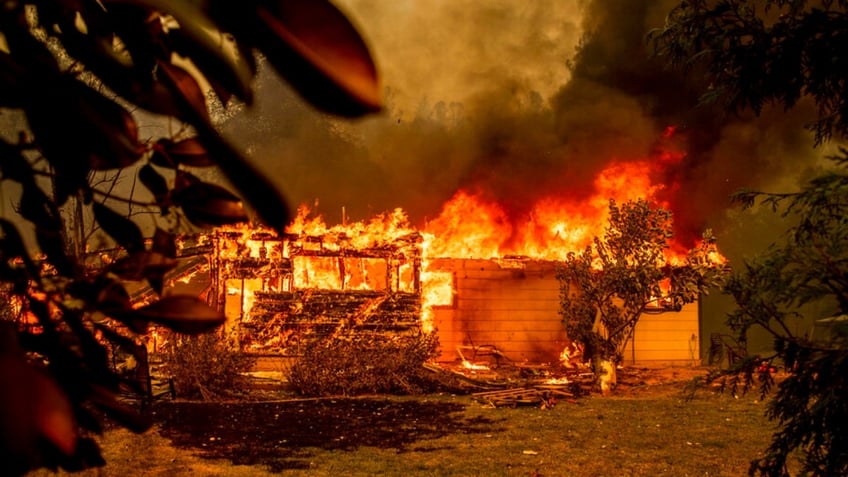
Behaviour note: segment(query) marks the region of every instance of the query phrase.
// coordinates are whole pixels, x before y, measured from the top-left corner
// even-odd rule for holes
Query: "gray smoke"
[[[660,0],[526,1],[431,0],[427,2],[405,1],[347,0],[339,2],[369,42],[383,77],[387,108],[379,117],[349,123],[313,112],[268,70],[260,77],[259,103],[248,114],[227,123],[227,133],[247,147],[255,161],[279,183],[293,204],[320,202],[319,211],[332,222],[340,219],[342,207],[350,218],[361,219],[395,207],[404,207],[417,225],[439,213],[441,204],[462,187],[503,203],[511,215],[520,220],[537,199],[551,195],[577,197],[591,193],[592,178],[612,160],[643,159],[668,146],[686,152],[686,160],[655,179],[668,185],[665,199],[673,205],[678,236],[687,243],[708,226],[721,232],[739,224],[740,214],[727,214],[730,194],[741,187],[792,190],[815,170],[824,150],[812,148],[812,137],[802,128],[809,108],[802,107],[787,115],[775,107],[761,116],[730,116],[697,104],[700,85],[652,59],[645,37],[649,29],[660,27],[674,2]],[[668,126],[678,127],[671,144],[661,137]]]

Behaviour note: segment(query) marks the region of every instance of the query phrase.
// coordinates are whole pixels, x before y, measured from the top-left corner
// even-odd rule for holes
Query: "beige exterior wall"
[[[474,260],[456,260],[444,259],[435,261],[430,266],[430,270],[452,271],[454,275],[455,293],[452,305],[434,309],[434,325],[439,331],[443,360],[450,361],[458,358],[457,347],[469,359],[473,358],[473,348],[493,346],[510,359],[517,362],[555,362],[566,345],[566,335],[559,316],[559,288],[554,264],[550,262]]]
[[[657,365],[691,365],[700,363],[699,314],[698,302],[694,302],[684,306],[679,312],[671,311],[653,314],[649,313],[642,315],[635,329],[633,338],[624,354],[624,363],[646,366]]]
[[[440,259],[432,262],[428,269],[453,273],[455,294],[451,305],[434,308],[433,323],[438,331],[442,350],[441,361],[454,361],[460,357],[457,348],[468,360],[475,360],[474,349],[478,350],[477,361],[493,361],[485,353],[494,347],[515,363],[555,363],[568,342],[559,311],[559,283],[556,277],[556,264],[552,262],[521,260],[466,260]],[[686,305],[680,312],[670,311],[642,316],[634,334],[635,341],[630,344],[625,354],[625,364],[642,366],[692,364],[700,357],[699,342],[699,320],[698,303]]]

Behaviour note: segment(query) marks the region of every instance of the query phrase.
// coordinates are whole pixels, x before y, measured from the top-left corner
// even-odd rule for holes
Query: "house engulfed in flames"
[[[441,348],[440,361],[488,362],[506,360],[516,363],[554,363],[562,359],[569,343],[559,314],[559,284],[556,274],[557,260],[512,256],[485,258],[432,256],[443,252],[433,235],[410,228],[402,211],[398,210],[367,222],[327,227],[320,218],[309,219],[304,211],[282,237],[261,229],[220,229],[206,236],[211,284],[207,298],[226,312],[228,333],[236,338],[244,351],[282,356],[299,354],[304,346],[319,338],[344,333],[386,333],[437,332]],[[628,363],[691,364],[699,359],[699,317],[697,303],[676,312],[658,308],[641,319],[625,358]]]

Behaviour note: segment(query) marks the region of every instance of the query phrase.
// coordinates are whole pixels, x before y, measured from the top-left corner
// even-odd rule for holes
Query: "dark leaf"
[[[60,69],[55,57],[49,50],[44,42],[40,41],[34,37],[30,28],[22,28],[26,23],[26,14],[23,10],[23,2],[17,2],[11,7],[19,9],[13,14],[7,11],[4,12],[4,20],[9,20],[14,14],[17,25],[3,25],[3,31],[7,47],[13,59],[29,74],[22,77],[23,81],[35,79],[39,76],[44,75],[49,78],[60,73]],[[31,88],[32,85],[25,85]]]
[[[83,470],[104,467],[106,463],[95,440],[89,437],[79,438],[75,454],[69,456],[65,456],[58,459],[62,469],[71,472],[79,472]]]
[[[247,104],[251,104],[253,100],[253,94],[251,83],[253,76],[253,71],[249,63],[239,56],[234,48],[227,48],[228,41],[222,32],[213,29],[213,25],[201,15],[194,15],[189,18],[177,18],[180,27],[169,32],[175,51],[186,57],[190,58],[207,79],[211,83],[218,85],[216,92],[220,98],[222,92],[233,94]],[[226,104],[225,98],[221,98],[223,103]]]
[[[175,178],[174,189],[174,194],[179,194],[183,190],[192,185],[198,184],[203,182],[196,176],[188,172],[180,170],[177,174]]]
[[[241,200],[223,187],[210,183],[198,182],[189,185],[181,190],[175,190],[174,197],[174,202],[181,207],[187,219],[194,224],[203,227],[233,224],[246,222],[248,218]]]
[[[170,58],[171,50],[167,36],[164,30],[160,12],[132,2],[109,2],[107,8],[108,18],[113,24],[117,33],[132,59],[135,72],[152,72],[158,58]]]
[[[157,204],[164,210],[170,205],[170,195],[166,179],[157,172],[150,164],[146,164],[139,169],[138,176],[142,184],[152,193]]]
[[[283,233],[291,218],[289,208],[277,189],[270,183],[266,177],[258,172],[237,153],[228,142],[223,139],[209,122],[208,113],[205,107],[201,110],[191,105],[190,98],[181,97],[181,109],[189,115],[188,120],[195,128],[201,141],[212,159],[223,171],[228,179],[258,212],[264,223],[279,233]],[[180,188],[181,175],[177,175],[175,189]],[[171,87],[176,89],[176,83]]]
[[[4,141],[0,139],[0,173],[4,179],[10,179],[22,184],[25,183],[32,183],[34,179],[31,165],[23,156],[18,149]]]
[[[149,159],[149,163],[160,167],[172,169],[176,169],[178,165],[165,155],[164,151],[158,146],[165,140],[160,140],[157,144],[153,149],[153,153]]]
[[[36,278],[40,275],[40,271],[31,258],[18,231],[14,224],[5,219],[0,218],[0,230],[2,230],[2,239],[0,239],[0,256],[7,260],[10,258],[18,258],[22,260],[26,270],[31,278]]]
[[[106,279],[97,283],[96,296],[93,303],[97,309],[107,312],[113,310],[126,310],[131,308],[131,300],[128,292],[120,281],[112,279]]]
[[[222,138],[215,131],[212,127],[206,124],[200,124],[195,127],[201,132],[203,143],[207,146],[210,156],[223,171],[229,180],[247,200],[257,212],[264,223],[279,233],[283,233],[285,228],[291,220],[291,214],[287,204],[275,186],[271,184],[267,178],[246,161]]]
[[[162,295],[164,288],[164,274],[157,276],[155,276],[151,275],[147,277],[147,281],[150,286],[157,294]]]
[[[94,217],[105,233],[106,233],[115,240],[117,244],[131,253],[144,250],[144,239],[138,226],[131,220],[115,212],[110,208],[96,201],[92,206]]]
[[[158,166],[170,168],[175,168],[180,165],[195,167],[205,167],[214,166],[215,162],[211,160],[205,147],[199,139],[195,137],[174,142],[167,139],[159,140],[154,148],[154,153],[151,157],[151,162]]]
[[[24,102],[25,96],[22,94],[24,89],[22,83],[26,77],[26,71],[6,52],[0,51],[0,106],[11,108],[20,108],[24,106]]]
[[[382,108],[381,92],[375,65],[365,43],[353,25],[336,7],[326,0],[300,1],[274,0],[260,3],[256,8],[256,26],[255,39],[256,45],[266,56],[278,72],[292,84],[304,98],[317,107],[330,113],[353,117],[378,111]]]
[[[224,323],[225,317],[222,313],[213,309],[198,297],[189,295],[174,295],[165,297],[154,303],[135,310],[135,315],[145,320],[160,324],[180,333],[189,334],[200,334],[211,330]]]
[[[180,27],[169,30],[170,43],[174,52],[191,59],[194,64],[211,83],[217,83],[249,104],[252,100],[251,82],[255,71],[251,52],[245,53],[240,45],[234,45],[206,14],[205,9],[206,5],[193,2],[177,2],[166,0],[136,0],[132,2],[150,9],[165,13],[176,20]],[[159,56],[167,60],[171,56]]]
[[[195,137],[171,143],[165,144],[165,149],[168,155],[176,162],[181,165],[196,167],[206,167],[216,165],[210,158],[204,146],[199,139]]]
[[[180,111],[179,118],[194,124],[193,118],[199,118],[205,122],[209,122],[209,115],[206,103],[206,97],[194,77],[182,68],[159,60],[158,65],[158,70],[160,74],[160,78],[166,86],[170,88],[171,93],[180,100],[175,103]]]
[[[71,455],[75,452],[78,438],[76,422],[69,399],[54,380],[41,371],[29,365],[22,357],[11,355],[1,355],[0,360],[0,415],[4,431],[0,436],[0,448],[6,456],[31,456],[39,439],[46,439],[65,455]]]
[[[45,84],[46,91],[34,92],[31,98],[32,102],[26,110],[28,120],[35,136],[44,153],[60,174],[80,180],[84,183],[87,169],[99,170],[118,169],[132,165],[141,158],[144,148],[138,138],[138,130],[134,119],[123,107],[72,77],[63,76]]]
[[[177,253],[176,238],[174,234],[167,232],[161,228],[157,228],[152,239],[151,252],[157,252],[169,258],[175,259]]]
[[[46,255],[48,262],[55,267],[57,272],[64,276],[74,276],[76,266],[73,260],[66,254],[61,234],[61,223],[58,218],[58,213],[54,203],[50,201],[38,186],[33,183],[25,186],[20,202],[20,214],[35,225],[36,239],[42,253]]]
[[[110,265],[108,269],[111,272],[126,280],[141,280],[162,275],[175,267],[177,263],[175,259],[168,257],[157,251],[150,251],[143,250],[134,252]]]

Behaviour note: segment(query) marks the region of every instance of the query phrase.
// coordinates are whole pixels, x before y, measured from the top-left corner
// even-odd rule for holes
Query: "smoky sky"
[[[612,161],[644,160],[666,147],[685,153],[685,159],[654,180],[669,185],[663,198],[672,206],[679,238],[695,238],[705,227],[725,227],[730,194],[741,187],[790,190],[813,171],[824,148],[814,149],[811,136],[803,128],[810,109],[802,104],[790,113],[770,107],[760,116],[726,114],[698,103],[702,79],[667,70],[652,54],[645,36],[650,29],[660,27],[674,2],[641,0],[556,1],[494,0],[483,2],[472,0],[338,0],[338,5],[349,15],[369,43],[382,78],[387,108],[379,116],[351,122],[336,119],[314,112],[268,69],[262,69],[258,84],[258,102],[245,113],[226,122],[225,132],[248,151],[251,158],[279,184],[293,205],[318,202],[318,210],[331,222],[338,221],[342,210],[355,220],[398,207],[406,209],[413,223],[420,224],[439,213],[441,205],[461,188],[500,202],[517,221],[539,199],[551,196],[579,198],[592,193],[592,178]],[[663,139],[663,132],[671,125],[678,131],[672,139]]]

